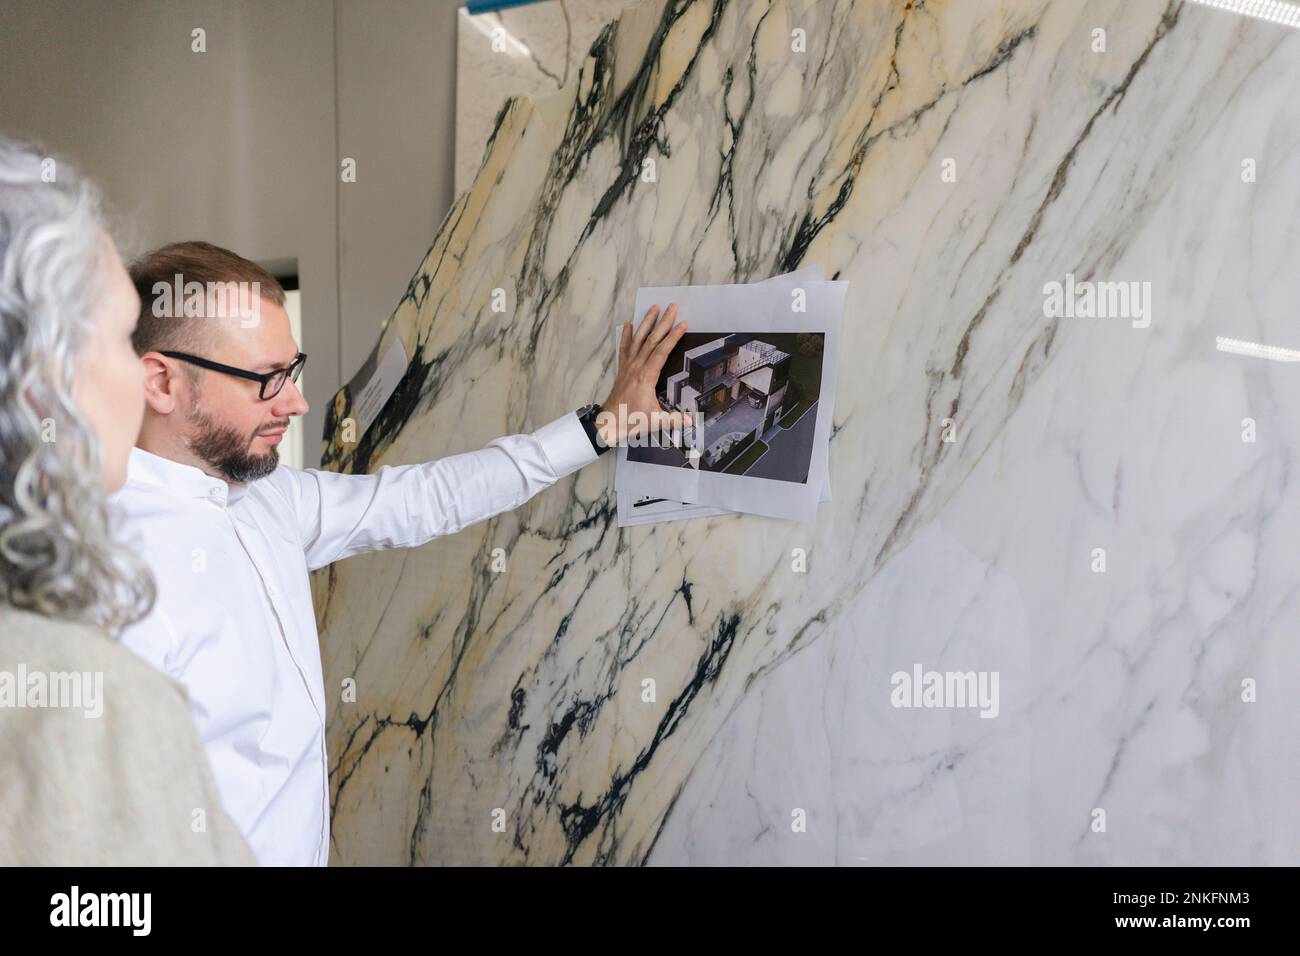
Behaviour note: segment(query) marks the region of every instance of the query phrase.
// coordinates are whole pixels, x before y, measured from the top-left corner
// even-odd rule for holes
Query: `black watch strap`
[[[604,444],[597,433],[596,424],[596,418],[601,410],[600,404],[590,404],[577,411],[578,418],[598,456],[610,450],[609,446]]]

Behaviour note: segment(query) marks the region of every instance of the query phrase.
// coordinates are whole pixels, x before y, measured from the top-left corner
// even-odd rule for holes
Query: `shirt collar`
[[[238,498],[243,493],[244,487],[238,484],[232,485],[221,479],[209,475],[197,467],[174,461],[136,447],[132,447],[128,461],[128,481],[165,488],[184,497],[206,500],[223,505]]]

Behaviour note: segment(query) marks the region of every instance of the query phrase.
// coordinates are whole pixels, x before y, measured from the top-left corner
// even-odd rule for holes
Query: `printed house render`
[[[670,408],[690,413],[699,426],[685,431],[686,442],[697,451],[706,466],[720,460],[741,434],[757,440],[775,425],[781,414],[787,389],[791,355],[752,334],[734,333],[710,340],[685,352],[681,370],[665,379],[665,397]]]

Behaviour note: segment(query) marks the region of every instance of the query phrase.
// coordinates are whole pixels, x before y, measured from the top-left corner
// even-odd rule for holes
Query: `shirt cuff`
[[[596,460],[598,455],[575,412],[570,412],[531,433],[540,445],[546,458],[557,478],[561,478]]]

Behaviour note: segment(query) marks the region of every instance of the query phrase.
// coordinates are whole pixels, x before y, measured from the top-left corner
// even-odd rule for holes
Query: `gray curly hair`
[[[102,293],[105,220],[98,190],[67,163],[0,135],[0,602],[53,617],[98,625],[113,635],[149,612],[155,597],[155,585],[145,566],[115,541],[101,476],[101,452],[96,431],[82,419],[72,397],[79,346],[94,339],[96,300]]]

